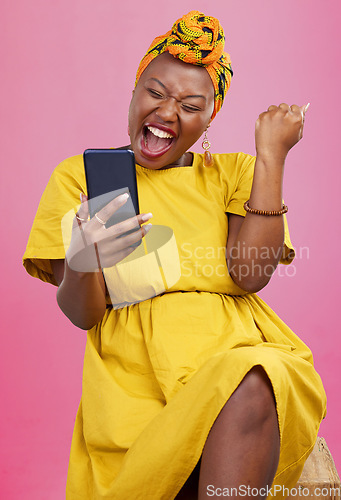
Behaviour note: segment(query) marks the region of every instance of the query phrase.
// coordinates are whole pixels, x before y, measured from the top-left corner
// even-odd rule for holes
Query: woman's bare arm
[[[285,159],[288,152],[302,137],[305,111],[307,107],[290,106],[284,103],[279,106],[270,106],[267,111],[261,114],[256,123],[256,145],[257,155],[253,181],[249,203],[250,207],[267,211],[279,211],[282,207],[282,190]],[[252,214],[248,212],[244,218],[229,213],[229,233],[227,245],[227,261],[229,272],[232,278],[244,291],[257,292],[267,284],[276,268],[281,256],[284,242],[284,225],[283,216],[269,216]]]
[[[263,288],[269,281],[278,264],[282,251],[284,240],[284,227],[283,216],[261,216],[247,212],[245,217],[228,213],[229,233],[227,247],[228,268],[231,277],[244,291],[256,292]],[[282,206],[281,178],[283,168],[268,168],[258,158],[256,161],[253,185],[249,203],[251,207],[267,210],[280,210]]]
[[[106,288],[102,272],[92,272],[82,273],[72,270],[64,260],[51,260],[51,264],[54,275],[58,285],[57,297],[57,301],[60,308],[73,324],[82,329],[87,330],[91,328],[101,320],[104,314],[106,307],[106,299],[105,301]]]
[[[59,307],[72,323],[82,329],[88,330],[97,324],[102,319],[106,309],[106,287],[101,268],[112,267],[134,251],[136,245],[143,238],[150,228],[150,223],[144,226],[140,224],[149,220],[153,214],[140,214],[107,228],[105,224],[113,214],[117,210],[127,201],[127,196],[123,195],[118,196],[98,212],[96,217],[88,220],[87,196],[82,195],[82,204],[73,222],[71,242],[66,252],[66,258],[61,260],[50,260],[55,279],[58,285],[57,300]],[[132,233],[126,233],[133,229]]]

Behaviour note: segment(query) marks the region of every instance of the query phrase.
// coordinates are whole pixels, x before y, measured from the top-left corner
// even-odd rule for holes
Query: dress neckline
[[[170,168],[164,169],[151,169],[144,167],[137,163],[136,162],[136,167],[144,172],[146,172],[158,175],[159,174],[165,174],[165,173],[169,174],[172,172],[186,171],[190,171],[194,170],[197,166],[200,158],[199,154],[194,152],[190,151],[191,152],[193,156],[193,160],[192,165],[186,166],[175,166]]]

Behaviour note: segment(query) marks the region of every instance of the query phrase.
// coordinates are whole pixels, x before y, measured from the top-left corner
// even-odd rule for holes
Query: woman
[[[82,156],[63,161],[53,173],[39,207],[23,262],[29,273],[58,286],[57,299],[61,309],[78,327],[89,330],[84,363],[83,391],[72,442],[67,488],[67,499],[164,499],[246,495],[254,487],[253,496],[266,497],[272,484],[279,498],[287,497],[287,488],[293,487],[313,446],[326,404],[322,383],[314,368],[310,350],[255,293],[267,284],[279,261],[288,265],[294,257],[284,214],[287,208],[282,203],[282,179],[286,154],[301,138],[307,106],[271,105],[256,121],[256,158],[242,153],[221,155],[195,154],[189,150],[209,126],[221,106],[232,77],[230,58],[224,51],[224,34],[218,21],[194,10],[176,22],[170,32],[154,41],[140,65],[129,111],[130,149],[134,150],[141,214],[137,216],[141,231],[117,238],[137,221],[132,219],[105,230],[104,223],[127,200],[118,196],[88,222],[86,187]],[[177,281],[162,291],[136,297],[114,297],[118,288],[123,295],[126,290],[104,280],[102,270],[113,269],[119,275],[126,264],[133,265],[133,243],[147,239],[165,225],[174,232],[181,272]],[[73,223],[71,242],[63,247],[61,219],[79,203],[79,195],[82,202]],[[81,240],[97,251],[101,267],[94,263],[82,273],[87,254],[80,247]],[[140,264],[138,280],[149,283]],[[153,213],[153,225],[144,225]]]

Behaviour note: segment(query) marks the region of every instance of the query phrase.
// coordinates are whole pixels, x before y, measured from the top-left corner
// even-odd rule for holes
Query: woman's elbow
[[[236,285],[243,290],[249,293],[255,293],[259,291],[265,287],[270,280],[272,275],[277,267],[273,266],[269,266],[272,267],[264,269],[259,266],[255,268],[248,263],[236,264],[232,264],[231,261],[228,263],[228,267],[230,276]]]
[[[68,301],[66,302],[64,298],[60,296],[57,291],[57,302],[59,307],[65,316],[70,320],[72,324],[81,329],[86,331],[91,329],[101,321],[105,313],[106,307],[104,305],[95,309],[81,308],[83,307],[76,307]]]

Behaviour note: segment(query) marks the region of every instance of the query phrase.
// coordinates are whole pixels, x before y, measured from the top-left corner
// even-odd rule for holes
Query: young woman
[[[129,111],[130,149],[134,151],[141,215],[107,229],[104,222],[127,200],[118,196],[89,221],[83,161],[81,154],[63,161],[55,170],[41,200],[23,262],[29,274],[58,286],[57,304],[76,326],[88,330],[83,379],[83,391],[72,442],[67,489],[67,499],[141,499],[204,498],[228,492],[229,496],[251,496],[250,489],[257,488],[259,498],[267,496],[271,485],[277,485],[276,494],[281,499],[296,484],[306,459],[312,449],[326,404],[322,383],[313,366],[311,351],[255,293],[267,284],[279,262],[289,264],[294,257],[285,218],[282,197],[283,168],[288,151],[301,139],[307,106],[271,105],[256,121],[256,158],[242,153],[215,155],[191,153],[190,148],[206,130],[221,107],[233,73],[229,56],[224,50],[224,33],[218,21],[194,10],[176,22],[170,32],[154,41],[140,65]],[[126,265],[133,265],[134,243],[143,239],[148,246],[148,238],[166,226],[175,237],[180,272],[175,282],[163,289],[155,285],[142,256],[131,288],[140,287],[136,296],[133,289],[127,296],[128,283],[105,282],[105,271],[112,268],[124,282]],[[65,251],[60,223],[67,212],[78,210],[72,224],[72,238]],[[82,241],[99,256],[101,267],[79,248]],[[137,221],[141,230],[118,238]],[[175,266],[166,258],[161,262],[165,268]]]

